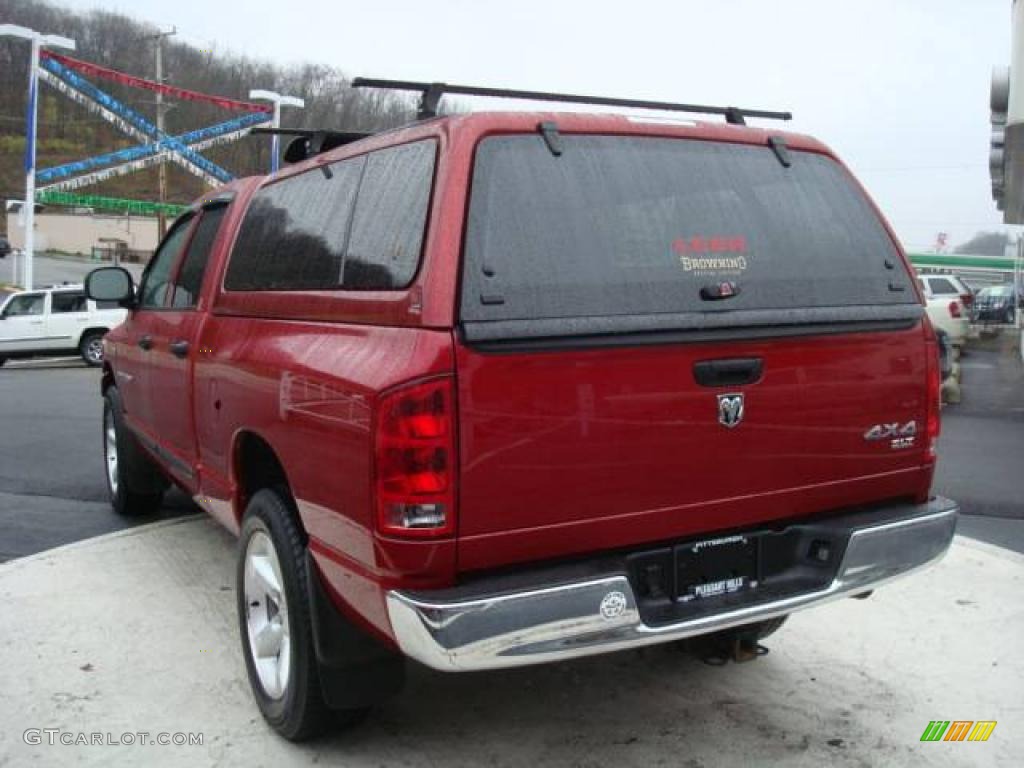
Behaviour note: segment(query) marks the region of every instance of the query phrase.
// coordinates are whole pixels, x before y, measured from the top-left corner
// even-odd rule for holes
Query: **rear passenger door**
[[[73,349],[78,345],[80,334],[89,321],[89,316],[84,291],[52,291],[51,296],[51,302],[50,311],[47,316],[47,332],[50,346],[55,349]]]
[[[153,435],[159,442],[159,452],[169,468],[190,488],[194,489],[196,481],[195,467],[198,457],[195,440],[193,371],[195,358],[203,352],[197,346],[202,318],[201,294],[209,258],[229,203],[221,197],[218,202],[205,207],[199,215],[168,292],[168,306],[153,315],[150,330],[152,341],[149,362],[149,384],[150,416]]]

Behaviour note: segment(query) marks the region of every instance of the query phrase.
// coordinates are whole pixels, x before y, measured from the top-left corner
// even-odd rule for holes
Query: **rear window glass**
[[[917,303],[910,278],[873,209],[839,165],[824,156],[791,150],[792,167],[784,167],[770,148],[691,140],[597,136],[562,136],[563,154],[553,156],[542,137],[525,135],[487,138],[477,147],[464,257],[462,319],[466,321],[511,320],[747,310],[767,310]],[[738,292],[724,301],[702,300],[702,289],[715,289],[729,281]]]
[[[265,187],[255,195],[238,234],[225,279],[227,290],[384,290],[404,287],[412,280],[419,262],[432,183],[436,143],[430,140],[380,150],[291,177]]]
[[[84,293],[72,292],[55,292],[51,294],[51,312],[56,313],[66,313],[83,312],[87,311],[86,301],[86,297]]]
[[[951,281],[945,278],[927,278],[932,292],[938,294],[959,294],[959,290],[954,285]]]

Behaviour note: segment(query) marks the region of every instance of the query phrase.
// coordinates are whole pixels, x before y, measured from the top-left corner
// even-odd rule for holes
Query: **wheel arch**
[[[235,490],[233,500],[232,509],[236,522],[240,525],[247,506],[253,495],[262,489],[282,486],[287,490],[295,519],[301,534],[306,540],[307,534],[301,518],[298,512],[291,486],[282,461],[267,439],[257,432],[249,429],[241,429],[234,435],[231,459],[232,484]]]
[[[110,329],[104,326],[91,326],[83,329],[78,337],[78,345],[80,345],[83,339],[90,334],[95,333],[99,333],[102,335],[106,335]]]

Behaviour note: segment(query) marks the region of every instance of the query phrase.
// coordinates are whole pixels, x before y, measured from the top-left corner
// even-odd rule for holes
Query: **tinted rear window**
[[[784,167],[770,148],[690,140],[597,136],[562,136],[563,155],[553,155],[540,135],[486,138],[477,148],[464,258],[462,317],[464,321],[512,320],[879,305],[917,303],[911,280],[873,209],[839,165],[822,155],[791,151],[792,167]],[[702,300],[701,288],[733,282],[739,294],[722,302]]]
[[[945,278],[927,278],[932,292],[938,294],[959,294],[959,290],[954,285],[951,281]]]
[[[86,298],[85,293],[75,292],[55,292],[51,294],[51,313],[64,313],[83,312],[87,311]]]

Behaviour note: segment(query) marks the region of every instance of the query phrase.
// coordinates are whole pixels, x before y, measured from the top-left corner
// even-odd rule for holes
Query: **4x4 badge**
[[[718,402],[718,419],[721,424],[728,428],[733,428],[739,425],[743,418],[744,412],[744,396],[742,393],[738,394],[722,394],[717,396]]]

